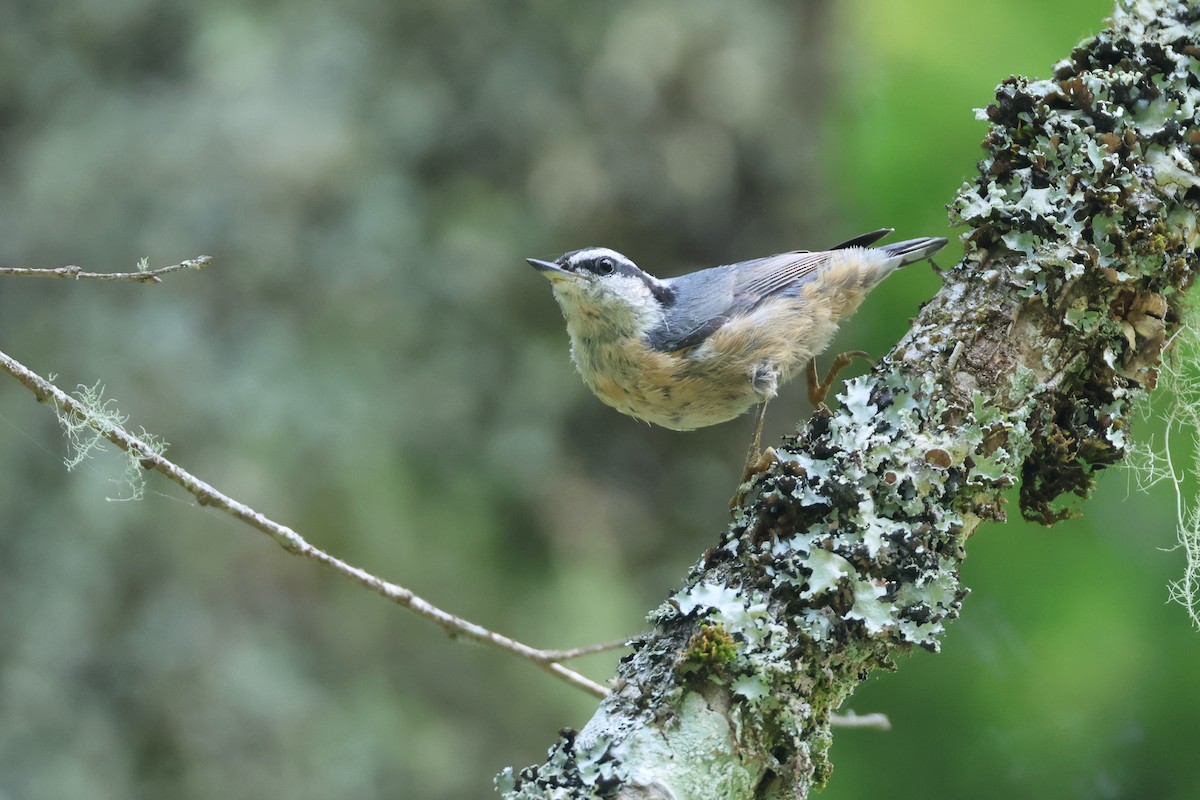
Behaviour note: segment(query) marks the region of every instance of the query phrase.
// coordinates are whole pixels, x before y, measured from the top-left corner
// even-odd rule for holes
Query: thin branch
[[[159,472],[194,496],[198,502],[221,510],[274,539],[287,552],[317,561],[336,573],[437,624],[452,636],[459,636],[513,653],[534,663],[558,678],[599,698],[607,697],[608,689],[559,663],[569,651],[540,650],[490,630],[438,608],[406,588],[387,581],[337,558],[307,542],[299,533],[219,491],[166,458],[142,437],[135,436],[122,426],[111,422],[101,425],[84,404],[6,354],[0,351],[0,368],[28,388],[40,402],[51,401],[61,412],[87,422],[100,434],[124,451],[136,456],[143,468]]]
[[[891,730],[891,722],[885,713],[874,713],[859,715],[852,712],[844,714],[832,714],[830,721],[832,726],[850,729],[854,728],[887,731]]]
[[[140,262],[138,271],[106,273],[84,271],[80,266],[72,265],[54,268],[0,267],[0,276],[35,277],[81,280],[120,281],[144,283],[160,283],[163,275],[182,270],[197,270],[205,268],[213,260],[210,256],[202,255],[195,258],[152,270],[143,268],[144,262]]]
[[[566,661],[581,657],[611,651],[629,646],[639,637],[627,637],[620,639],[571,649],[555,650],[547,650],[542,652],[552,661]]]

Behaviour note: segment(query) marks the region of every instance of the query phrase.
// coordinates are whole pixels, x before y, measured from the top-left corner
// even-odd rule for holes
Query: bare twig
[[[570,684],[600,698],[609,694],[605,687],[562,665],[560,661],[588,648],[571,651],[540,650],[490,630],[438,608],[406,588],[387,581],[337,558],[310,544],[296,531],[272,520],[247,505],[224,494],[163,456],[142,437],[135,436],[118,423],[99,424],[87,406],[1,351],[0,368],[28,388],[40,402],[51,401],[62,413],[87,422],[100,434],[124,451],[136,456],[143,468],[159,472],[194,496],[199,503],[217,508],[271,537],[287,552],[314,560],[345,577],[439,625],[451,636],[459,636],[511,652],[528,660]]]
[[[195,258],[186,260],[179,263],[151,270],[143,268],[144,261],[139,263],[139,270],[134,272],[123,272],[105,273],[84,271],[80,266],[72,265],[54,268],[0,267],[0,276],[35,277],[81,280],[122,281],[145,283],[160,283],[162,275],[178,271],[204,269],[213,259],[205,254]]]
[[[626,637],[626,638],[570,649],[542,651],[551,661],[566,661],[581,657],[623,648],[628,646],[639,637]]]

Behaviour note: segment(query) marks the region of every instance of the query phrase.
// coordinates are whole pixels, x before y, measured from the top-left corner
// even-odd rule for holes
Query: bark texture
[[[1004,519],[1003,490],[1019,481],[1022,514],[1047,524],[1061,518],[1092,486],[1094,472],[1123,458],[1133,401],[1154,386],[1157,366],[1197,267],[1200,133],[1200,10],[1192,3],[1129,0],[1119,4],[1109,27],[1056,65],[1053,80],[1008,79],[984,113],[991,124],[977,178],[961,188],[952,208],[952,222],[969,227],[964,260],[944,274],[945,286],[921,311],[908,334],[871,374],[847,384],[839,410],[817,414],[778,450],[778,460],[754,481],[728,530],[692,569],[684,587],[650,615],[654,630],[622,663],[611,693],[582,732],[564,731],[543,765],[501,775],[497,783],[506,798],[802,798],[829,777],[830,716],[874,668],[890,668],[896,655],[917,646],[936,651],[943,626],[957,616],[965,594],[958,571],[968,540],[982,521]]]

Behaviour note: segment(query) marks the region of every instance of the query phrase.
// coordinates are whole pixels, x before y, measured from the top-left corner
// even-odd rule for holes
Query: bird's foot
[[[825,400],[829,390],[836,379],[839,372],[851,363],[854,358],[862,358],[866,360],[873,366],[875,362],[867,352],[855,350],[841,353],[835,358],[823,380],[818,381],[815,357],[811,359],[806,366],[806,377],[808,396],[813,408],[817,409],[825,407]]]
[[[731,511],[737,509],[741,504],[749,490],[753,479],[758,475],[766,471],[774,464],[780,460],[775,448],[769,446],[765,451],[757,452],[757,448],[753,449],[748,456],[741,482],[729,505]]]

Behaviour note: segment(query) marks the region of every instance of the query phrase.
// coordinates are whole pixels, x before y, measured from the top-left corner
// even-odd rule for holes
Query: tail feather
[[[942,249],[949,241],[943,237],[923,237],[885,245],[876,249],[894,258],[899,258],[899,263],[895,266],[900,267],[929,258]]]
[[[836,250],[854,247],[868,247],[880,239],[894,232],[894,228],[882,228],[856,237],[829,248],[829,250]]]

